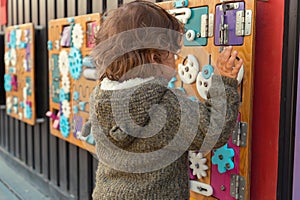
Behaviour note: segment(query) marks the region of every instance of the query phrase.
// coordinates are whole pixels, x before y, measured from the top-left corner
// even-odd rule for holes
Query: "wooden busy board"
[[[191,199],[195,200],[212,199],[250,199],[250,175],[251,167],[250,163],[251,149],[251,135],[253,91],[254,62],[255,28],[255,19],[256,9],[255,0],[240,1],[202,0],[176,0],[172,1],[159,3],[161,7],[167,10],[183,22],[185,27],[184,40],[184,44],[181,53],[182,57],[178,58],[177,63],[177,69],[178,73],[174,80],[174,87],[186,89],[187,93],[192,95],[196,94],[197,99],[204,101],[206,97],[205,88],[196,86],[204,85],[211,78],[211,67],[207,67],[208,64],[214,65],[222,47],[232,45],[233,49],[239,52],[238,56],[244,60],[244,72],[242,81],[239,87],[239,91],[241,98],[240,114],[238,127],[241,127],[241,133],[238,137],[244,139],[237,143],[235,138],[231,138],[226,147],[220,148],[216,152],[212,152],[205,156],[207,165],[206,176],[196,176],[197,169],[191,166],[190,176],[192,185],[191,192]],[[196,76],[184,76],[184,69],[189,63],[185,60],[183,64],[183,58],[192,59],[197,58],[199,68],[196,80],[188,79]],[[228,159],[230,163],[219,170],[218,166],[222,166],[222,159]],[[194,92],[189,92],[187,86],[192,86]],[[244,36],[240,35],[241,31],[240,27],[244,28]],[[190,165],[195,164],[195,160],[190,160]],[[240,193],[233,194],[234,189]],[[195,156],[199,152],[192,152]],[[234,186],[239,183],[240,188]],[[209,56],[212,60],[209,64]],[[198,162],[198,168],[202,164]],[[185,57],[189,55],[194,55],[190,57]],[[211,162],[214,158],[214,163]],[[243,135],[245,131],[246,135]],[[244,16],[244,18],[239,17]]]
[[[89,112],[89,97],[93,89],[97,83],[96,70],[88,56],[94,44],[94,36],[99,26],[100,14],[89,14],[87,15],[58,19],[49,21],[49,36],[48,40],[49,62],[50,111],[46,113],[50,120],[50,125],[51,133],[56,136],[91,152],[95,153],[94,141],[91,134],[86,138],[79,138],[79,133],[84,123],[88,120]]]
[[[6,93],[6,108],[7,114],[28,124],[33,125],[36,123],[36,119],[35,78],[35,62],[34,46],[35,42],[34,27],[32,23],[25,24],[12,26],[7,27],[5,31],[5,65],[4,86]]]

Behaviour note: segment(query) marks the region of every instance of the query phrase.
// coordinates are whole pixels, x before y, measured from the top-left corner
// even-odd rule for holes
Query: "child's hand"
[[[216,64],[217,69],[218,67],[219,73],[220,75],[232,78],[237,78],[238,73],[243,63],[243,60],[241,59],[237,59],[237,56],[238,52],[236,51],[232,51],[232,46],[228,46],[230,47],[225,47],[225,48],[220,54],[218,58]]]

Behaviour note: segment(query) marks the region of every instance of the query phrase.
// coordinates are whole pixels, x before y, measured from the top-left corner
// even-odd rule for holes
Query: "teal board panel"
[[[60,73],[58,65],[58,56],[57,54],[53,54],[52,57],[52,64],[53,68],[52,75],[52,101],[56,103],[59,103],[59,98],[60,82]]]
[[[192,41],[188,41],[185,36],[184,39],[184,46],[206,46],[207,44],[207,38],[197,37],[198,34],[200,37],[201,29],[201,16],[205,14],[207,15],[208,13],[208,7],[206,6],[203,7],[193,8],[191,10],[191,16],[187,23],[185,25],[185,31],[192,30],[194,31],[196,36],[194,40]]]

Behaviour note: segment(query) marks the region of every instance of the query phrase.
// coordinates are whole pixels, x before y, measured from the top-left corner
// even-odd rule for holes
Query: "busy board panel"
[[[6,94],[6,110],[8,115],[12,117],[20,120],[28,124],[33,125],[36,123],[36,106],[35,73],[35,36],[34,27],[32,23],[27,23],[29,24],[24,24],[6,27],[5,32],[5,53],[4,58],[5,64],[4,87]]]
[[[164,2],[158,4],[182,22],[184,27],[183,46],[180,54],[177,58],[177,74],[171,81],[171,86],[185,92],[194,100],[199,100],[204,102],[207,98],[207,93],[211,84],[211,78],[215,71],[214,66],[218,56],[225,46],[233,46],[233,49],[238,51],[238,57],[244,60],[244,64],[238,76],[240,99],[241,103],[238,117],[236,130],[226,145],[220,148],[213,150],[206,155],[198,151],[189,152],[191,199],[220,199],[224,200],[235,199],[250,199],[250,175],[251,167],[250,163],[251,149],[251,135],[254,67],[255,23],[256,6],[254,0],[241,1],[211,0],[176,0],[172,1]]]
[[[91,50],[94,45],[94,37],[99,27],[100,18],[100,14],[90,14],[80,16],[58,19],[49,21],[48,40],[49,62],[49,73],[50,109],[47,113],[51,124],[50,128],[52,134],[60,138],[78,146],[91,152],[95,152],[94,140],[92,134],[86,137],[82,138],[80,133],[83,125],[88,119],[89,115],[89,97],[93,89],[97,83],[96,70],[89,56]]]

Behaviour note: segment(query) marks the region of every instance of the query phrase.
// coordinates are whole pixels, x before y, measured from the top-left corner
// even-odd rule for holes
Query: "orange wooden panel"
[[[34,46],[35,42],[35,36],[34,27],[32,23],[6,27],[5,34],[6,38],[6,42],[8,42],[8,34],[12,31],[20,31],[21,35],[21,42],[26,42],[28,39],[27,45],[30,49],[29,57],[25,56],[27,55],[26,48],[19,48],[17,45],[15,49],[16,57],[16,63],[14,66],[10,61],[10,64],[5,67],[5,73],[12,75],[16,77],[16,82],[17,88],[6,92],[7,108],[7,114],[28,124],[33,125],[36,123],[36,107],[35,74],[35,50]],[[30,78],[30,84],[29,84],[31,95],[24,96],[22,91],[26,89],[26,78]],[[26,110],[24,106],[26,105],[26,101],[31,103],[31,108],[32,116],[25,117]],[[5,53],[8,55],[13,48],[9,48],[5,44]],[[25,59],[29,66],[30,70],[24,69],[24,65]],[[29,37],[25,38],[25,31],[29,30]],[[13,102],[14,97],[19,102]],[[10,71],[14,69],[14,72]],[[23,104],[23,106],[20,105]]]
[[[252,10],[252,21],[251,36],[244,36],[244,40],[243,45],[239,46],[234,46],[233,49],[239,52],[238,56],[244,60],[244,76],[243,81],[238,91],[242,91],[242,100],[240,108],[241,117],[241,121],[248,123],[247,139],[247,143],[246,147],[240,147],[240,164],[239,175],[245,177],[246,181],[246,188],[245,199],[250,199],[250,177],[251,165],[250,161],[251,153],[251,142],[252,120],[252,110],[254,78],[254,58],[255,40],[254,42],[255,33],[256,5],[256,2],[253,0],[248,1],[225,1],[228,2],[245,2],[245,10]],[[219,54],[219,46],[214,46],[214,37],[208,37],[208,41],[206,46],[183,46],[181,53],[179,53],[183,56],[177,61],[177,65],[183,61],[182,57],[187,56],[189,54],[195,55],[198,59],[201,66],[208,64],[208,56],[210,53],[211,57],[212,65],[214,65]],[[188,8],[193,8],[203,6],[208,6],[209,14],[213,14],[215,17],[215,10],[217,5],[221,4],[221,0],[188,0]],[[191,85],[194,91],[190,91],[188,86],[184,83],[183,88],[187,90],[187,94],[194,95],[195,93],[198,99],[203,100],[198,93],[196,87],[195,83]],[[158,4],[164,9],[168,10],[177,9],[173,7],[175,1],[164,2]],[[206,197],[191,192],[191,199],[206,199]],[[176,88],[182,85],[178,80],[175,84]],[[200,180],[204,182],[209,183],[209,180]],[[178,77],[176,78],[179,80],[181,79]]]
[[[100,14],[87,14],[89,15],[75,16],[77,17],[57,19],[49,21],[49,41],[52,41],[53,46],[52,50],[49,50],[49,58],[51,58],[53,54],[59,55],[62,50],[66,50],[69,55],[71,47],[59,47],[59,49],[55,49],[55,41],[60,41],[63,30],[63,27],[77,24],[81,25],[83,33],[83,42],[80,50],[82,57],[82,59],[90,54],[91,48],[87,46],[87,39],[88,29],[87,24],[90,22],[95,22],[99,25],[100,18]],[[89,80],[84,78],[81,71],[81,74],[78,80],[73,79],[68,73],[68,77],[70,82],[70,104],[71,112],[68,122],[69,120],[70,127],[74,126],[73,121],[75,114],[72,109],[74,105],[79,109],[79,102],[83,102],[86,103],[84,110],[78,109],[78,113],[76,115],[82,118],[84,123],[88,120],[89,104],[88,106],[89,98],[90,94],[95,86],[97,85],[97,81]],[[59,130],[53,128],[53,121],[51,118],[50,128],[52,134],[75,145],[76,145],[93,153],[95,153],[95,146],[87,143],[78,139],[74,136],[71,127],[68,137],[64,137]],[[52,72],[50,69],[49,73],[50,87],[50,112],[60,111],[60,104],[53,101],[51,94],[52,94],[51,88],[52,84]],[[75,91],[79,92],[79,99],[75,101],[72,97]],[[60,75],[60,88],[62,85],[61,80],[63,75]],[[82,72],[87,67],[82,66]]]

